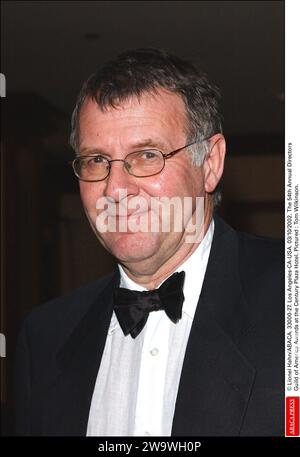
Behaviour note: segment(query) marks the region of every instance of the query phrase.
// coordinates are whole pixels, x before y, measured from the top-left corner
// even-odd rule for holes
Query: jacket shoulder
[[[56,342],[70,333],[80,321],[89,308],[97,299],[105,288],[113,279],[115,272],[107,275],[82,287],[76,289],[67,294],[55,298],[38,306],[28,313],[22,323],[22,331],[27,333],[34,340],[40,341],[44,339],[51,340]]]
[[[241,270],[245,270],[249,272],[250,268],[253,274],[256,270],[256,277],[261,273],[274,275],[275,272],[282,274],[284,270],[284,240],[271,238],[269,237],[253,235],[242,232],[237,232],[237,235],[239,247],[239,259]]]
[[[215,215],[215,227],[216,237],[223,240],[226,243],[232,248],[237,248],[238,255],[239,271],[245,274],[248,274],[249,278],[261,275],[265,276],[269,274],[272,275],[276,272],[280,274],[284,274],[284,239],[277,239],[265,236],[254,235],[236,230],[229,225],[221,218],[217,215]]]
[[[284,268],[285,264],[284,259],[284,240],[275,239],[267,237],[258,236],[237,232],[239,248],[239,265],[240,279],[243,291],[250,305],[251,313],[259,317],[261,321],[269,322],[274,320],[274,325],[280,331],[284,315]]]

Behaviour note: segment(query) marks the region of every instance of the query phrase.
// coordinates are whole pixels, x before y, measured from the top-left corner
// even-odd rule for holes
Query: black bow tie
[[[145,325],[147,321],[149,312],[164,309],[169,318],[176,324],[181,318],[184,295],[182,290],[183,286],[185,274],[183,270],[181,273],[176,272],[163,282],[159,288],[151,291],[137,291],[124,288],[119,288],[114,291],[114,309],[120,325],[125,336],[129,334],[134,338],[138,335]]]

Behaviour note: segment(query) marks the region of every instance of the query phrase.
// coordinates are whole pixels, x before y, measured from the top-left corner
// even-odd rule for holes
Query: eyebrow
[[[150,139],[152,138],[148,138],[146,139],[142,139],[137,142],[130,145],[130,148],[138,150],[139,148],[152,147],[160,149],[165,149],[166,145],[162,142],[158,140]],[[100,148],[86,147],[81,150],[80,149],[79,155],[89,155],[100,154],[106,156],[111,156],[111,154]]]

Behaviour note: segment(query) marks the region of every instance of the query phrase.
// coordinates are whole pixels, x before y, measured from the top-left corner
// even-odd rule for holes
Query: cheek
[[[84,206],[90,211],[96,210],[96,203],[99,198],[103,193],[99,187],[99,186],[92,183],[80,182],[80,195]]]
[[[174,196],[189,196],[194,197],[203,194],[204,184],[204,179],[202,171],[199,167],[199,169],[185,169],[188,168],[184,166],[181,168],[177,168],[173,170],[169,170],[163,174],[159,183],[157,183],[156,193],[162,196],[163,195],[171,197]]]

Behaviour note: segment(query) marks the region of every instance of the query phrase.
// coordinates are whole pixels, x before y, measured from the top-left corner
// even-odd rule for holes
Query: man
[[[283,257],[281,244],[270,239],[237,233],[213,213],[214,205],[218,199],[217,187],[223,172],[225,152],[218,102],[218,92],[205,76],[188,63],[159,50],[141,49],[125,53],[102,67],[83,84],[73,115],[71,143],[77,154],[72,166],[79,180],[81,199],[90,224],[100,242],[118,261],[118,271],[63,297],[35,309],[25,322],[19,340],[17,360],[17,433],[34,435],[143,436],[248,436],[283,435],[284,400],[283,387]],[[169,230],[162,229],[166,222],[171,222]],[[177,204],[166,207],[175,197]]]

